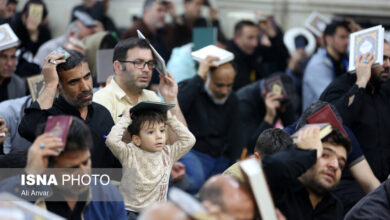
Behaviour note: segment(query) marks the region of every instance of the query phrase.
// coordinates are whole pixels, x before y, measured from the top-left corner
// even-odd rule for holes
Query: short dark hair
[[[254,151],[260,153],[260,155],[270,155],[280,151],[285,150],[288,146],[293,144],[293,142],[289,134],[282,130],[283,129],[275,128],[271,128],[265,130],[260,134],[258,138],[255,146]]]
[[[92,149],[93,145],[92,135],[90,129],[85,123],[85,122],[78,118],[74,116],[72,116],[72,121],[69,130],[67,138],[67,142],[63,152],[76,151],[90,149]]]
[[[131,116],[132,120],[133,120],[131,125],[129,125],[127,129],[131,136],[135,135],[139,135],[141,128],[145,123],[152,124],[157,122],[158,123],[165,123],[167,119],[166,117],[166,113],[156,110],[144,110],[132,114]]]
[[[141,39],[133,37],[134,38],[129,38],[121,41],[117,43],[114,49],[113,60],[113,62],[117,60],[120,61],[120,60],[124,60],[127,58],[127,54],[128,50],[129,50],[136,47],[146,49],[150,49],[149,45],[149,41],[145,39]]]
[[[350,29],[348,25],[348,22],[344,21],[334,21],[332,22],[326,26],[326,27],[323,34],[324,38],[326,36],[334,36],[334,35],[339,27],[345,28],[349,33],[350,31]]]
[[[242,29],[246,26],[250,26],[257,27],[257,25],[253,22],[249,20],[243,20],[239,21],[235,26],[234,29],[234,35],[240,35],[242,33]]]
[[[343,135],[343,134],[337,127],[333,127],[333,131],[328,135],[321,140],[321,142],[325,143],[329,143],[333,145],[339,145],[343,146],[346,150],[347,154],[351,151],[351,144],[350,139]]]
[[[41,0],[30,0],[26,2],[22,11],[23,15],[25,12],[27,16],[29,12],[29,8],[31,4],[38,4],[43,6],[43,12],[42,19],[45,19],[48,14],[48,11],[45,3]]]
[[[7,3],[7,5],[12,4],[16,4],[17,6],[18,2],[17,0],[8,0]]]
[[[319,100],[309,105],[304,111],[301,116],[299,120],[298,128],[302,127],[307,124],[307,118],[309,117],[316,112],[327,105],[329,105],[332,110],[334,113],[338,121],[342,124],[343,124],[343,122],[342,118],[337,110],[333,104],[323,101]]]
[[[66,62],[61,64],[57,65],[56,70],[60,77],[60,72],[61,72],[73,69],[74,68],[77,66],[81,65],[82,63],[87,62],[86,59],[86,57],[78,51],[76,50],[67,50],[67,51],[70,55],[71,56],[67,58]]]

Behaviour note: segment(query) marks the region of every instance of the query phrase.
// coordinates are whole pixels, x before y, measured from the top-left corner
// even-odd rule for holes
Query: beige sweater
[[[195,143],[195,138],[187,128],[173,116],[167,120],[167,125],[171,128],[179,139],[171,146],[165,145],[161,152],[147,152],[134,145],[132,142],[126,145],[121,139],[124,132],[132,121],[129,116],[123,116],[113,128],[107,137],[106,144],[121,163],[123,168],[123,175],[119,189],[123,196],[125,201],[125,208],[136,212],[140,212],[145,208],[157,201],[166,200],[169,180],[172,165],[192,148]]]

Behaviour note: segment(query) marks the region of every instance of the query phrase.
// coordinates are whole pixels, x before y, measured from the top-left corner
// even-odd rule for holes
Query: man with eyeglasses
[[[114,48],[113,63],[115,74],[114,78],[109,85],[95,93],[92,100],[106,107],[110,112],[115,123],[118,122],[124,109],[129,106],[133,106],[141,101],[162,101],[155,92],[146,89],[150,82],[153,70],[156,66],[156,62],[148,43],[146,40],[135,38],[129,38],[118,43]],[[175,104],[175,107],[171,111],[182,123],[186,124],[177,100],[178,86],[170,73],[169,72],[166,76],[160,74],[160,79],[159,90],[165,102]]]

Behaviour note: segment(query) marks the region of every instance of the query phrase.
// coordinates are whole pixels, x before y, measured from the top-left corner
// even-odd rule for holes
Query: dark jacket
[[[294,147],[288,149],[269,156],[265,156],[262,161],[265,173],[276,205],[287,219],[296,219],[303,220],[308,219],[339,220],[343,219],[343,207],[340,201],[331,193],[326,194],[314,210],[310,201],[308,191],[297,178],[313,166],[317,160],[317,150],[301,150]]]
[[[50,115],[70,115],[75,116],[83,120],[87,125],[90,128],[93,140],[93,147],[91,151],[92,168],[120,168],[121,166],[118,160],[113,155],[109,149],[105,144],[105,137],[114,125],[114,123],[110,114],[106,108],[99,104],[94,102],[88,106],[88,113],[85,121],[82,119],[78,110],[74,107],[67,103],[63,97],[59,96],[54,102],[52,108],[45,110],[41,110],[38,102],[34,102],[31,106],[25,110],[25,114],[19,126],[19,132],[21,136],[32,142],[34,141],[37,136],[37,125],[46,123],[47,119]]]
[[[284,72],[286,68],[287,64],[287,60],[289,56],[286,48],[283,42],[283,36],[281,32],[279,32],[275,37],[270,39],[272,46],[268,47],[259,45],[253,54],[249,55],[240,50],[238,46],[233,42],[235,41],[230,41],[227,46],[227,50],[233,53],[235,57],[232,62],[234,67],[236,71],[236,76],[234,86],[233,88],[235,91],[244,86],[250,83],[268,76],[275,72],[281,71]]]
[[[179,87],[178,100],[183,113],[186,119],[189,128],[196,138],[196,143],[193,149],[210,155],[214,157],[218,157],[222,155],[229,157],[234,162],[240,155],[242,149],[241,142],[241,136],[238,104],[238,100],[234,92],[231,94],[224,104],[220,105],[215,104],[204,89],[204,81],[197,74],[193,78],[185,80],[179,83]]]
[[[387,132],[390,131],[390,110],[389,93],[385,87],[387,83],[372,85],[371,83],[367,85],[366,89],[359,88],[355,85],[356,79],[356,75],[347,73],[333,81],[321,95],[320,99],[331,103],[336,107],[343,119],[344,124],[350,127],[360,143],[362,150],[375,175],[380,181],[384,181],[390,173],[390,137]],[[348,107],[349,97],[355,95],[353,103]]]
[[[360,220],[367,219],[386,220],[390,219],[390,180],[388,179],[381,185],[375,190],[366,196],[357,203],[345,216],[345,220]]]
[[[244,145],[248,148],[249,152],[253,152],[258,136],[265,130],[274,127],[263,120],[266,114],[266,108],[264,100],[262,96],[262,91],[261,80],[250,84],[242,88],[236,92],[238,98],[240,102],[239,106],[240,112],[240,120],[242,123],[242,133],[243,137]],[[286,111],[282,114],[278,114],[275,119],[277,119],[280,117],[284,125],[289,125],[295,121],[294,111],[292,107],[291,103],[286,103]]]

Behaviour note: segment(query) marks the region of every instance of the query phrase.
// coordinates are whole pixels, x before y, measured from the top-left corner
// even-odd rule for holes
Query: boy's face
[[[166,132],[165,123],[161,122],[154,122],[150,123],[148,122],[144,122],[141,126],[140,130],[139,135],[133,135],[132,137],[132,141],[143,150],[150,152],[156,152],[161,151],[166,142],[166,137],[165,130]]]

